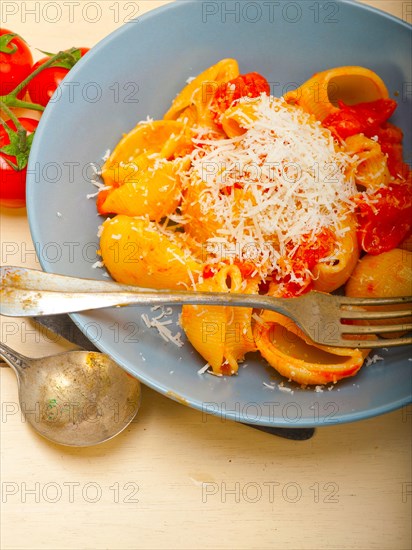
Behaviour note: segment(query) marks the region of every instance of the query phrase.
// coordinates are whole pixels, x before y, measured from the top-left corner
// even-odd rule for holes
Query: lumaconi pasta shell
[[[217,218],[214,212],[210,209],[206,211],[202,208],[206,194],[210,193],[204,181],[199,179],[194,181],[185,189],[181,207],[182,213],[188,221],[185,225],[185,231],[194,239],[204,247],[204,252],[206,252],[206,243],[208,239],[216,234],[218,229],[222,227],[222,224],[218,222]]]
[[[412,295],[412,252],[401,249],[395,249],[376,255],[366,255],[360,260],[348,281],[345,288],[346,295],[354,297],[381,297],[404,296]],[[411,317],[389,320],[376,320],[368,322],[371,325],[376,325],[378,334],[379,323],[387,325],[411,322]],[[399,333],[382,333],[382,336],[390,338],[399,337],[404,333]],[[389,308],[383,306],[375,307],[373,309],[380,309],[384,311]],[[402,309],[406,306],[389,306],[391,310],[398,307],[398,309]]]
[[[187,84],[174,100],[171,107],[164,116],[164,120],[176,120],[185,109],[193,104],[195,98],[197,102],[197,108],[201,104],[206,105],[210,104],[211,100],[219,85],[235,78],[239,75],[239,68],[236,60],[227,58],[222,60],[210,67],[200,74],[193,80]]]
[[[261,316],[261,322],[255,323],[254,328],[255,343],[263,357],[283,376],[303,385],[319,385],[336,382],[341,379],[353,376],[358,372],[370,350],[366,350],[321,346],[314,343],[288,318],[275,312],[264,312]]]
[[[134,218],[123,215],[119,215],[104,222],[100,243],[100,252],[105,266],[115,280],[122,283],[151,288],[159,288],[182,289],[182,285],[190,288],[193,280],[202,270],[202,264],[195,260],[183,243],[179,243],[179,235],[175,234],[172,239],[157,231],[154,225],[146,219]]]
[[[226,110],[221,117],[221,122],[223,129],[229,138],[235,137],[244,134],[246,131],[245,124],[252,122],[256,119],[254,101],[249,103],[241,103],[233,106]]]
[[[109,192],[100,209],[100,214],[108,214],[113,213],[131,216],[143,216],[147,215],[151,220],[158,221],[162,218],[174,212],[180,201],[181,196],[180,181],[175,172],[175,168],[173,162],[169,161],[165,161],[160,163],[158,167],[149,166],[143,173],[137,172],[135,181],[129,181]]]
[[[159,156],[163,158],[172,158],[176,149],[182,146],[182,140],[184,140],[186,146],[190,141],[187,128],[182,123],[175,121],[166,121],[160,120],[158,121],[140,123],[132,130],[122,138],[105,163],[102,168],[102,177],[106,185],[115,186],[121,185],[126,181],[125,177],[127,176],[129,180],[134,177],[136,172],[141,172],[146,169],[148,162],[148,156],[151,154],[165,152]]]
[[[406,250],[395,249],[376,255],[366,254],[358,263],[346,285],[346,294],[355,297],[379,297],[406,296],[411,294],[412,290],[412,253]]]
[[[325,292],[332,292],[343,285],[347,280],[355,268],[359,258],[359,247],[356,232],[356,221],[354,217],[347,215],[347,226],[348,230],[343,237],[339,241],[339,246],[335,254],[327,261],[321,261],[317,263],[313,270],[313,274],[314,278],[313,285],[314,290]]]
[[[376,189],[382,185],[387,185],[390,180],[390,175],[387,164],[387,159],[386,155],[382,153],[381,147],[379,143],[366,137],[362,134],[356,134],[345,139],[346,151],[352,155],[356,155],[357,161],[357,166],[355,172],[355,180],[356,184],[364,186],[366,188]]]
[[[356,66],[344,66],[331,69],[315,74],[298,88],[285,94],[286,101],[299,105],[306,111],[314,115],[318,120],[323,121],[328,115],[337,110],[337,101],[341,100],[350,105],[362,102],[368,102],[389,97],[388,91],[382,79],[373,71],[364,67]]]
[[[242,359],[247,352],[256,351],[252,328],[252,308],[247,308],[204,306],[184,306],[182,309],[181,324],[189,340],[193,346],[209,363],[216,374],[235,374],[238,370],[238,361]],[[241,292],[250,293],[257,292],[258,281],[251,280],[247,282],[246,288],[241,287],[243,282],[239,268],[232,265],[221,268],[217,274],[211,278],[205,280],[197,286],[197,291],[228,292]]]

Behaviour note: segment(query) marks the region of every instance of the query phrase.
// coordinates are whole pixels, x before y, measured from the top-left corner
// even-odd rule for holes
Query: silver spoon
[[[112,438],[126,428],[134,418],[139,408],[141,399],[141,389],[139,381],[131,376],[106,355],[102,353],[82,351],[71,351],[36,359],[28,358],[16,352],[4,344],[0,342],[0,355],[15,371],[18,381],[20,408],[25,418],[39,434],[56,443],[64,445],[81,447],[95,445]]]

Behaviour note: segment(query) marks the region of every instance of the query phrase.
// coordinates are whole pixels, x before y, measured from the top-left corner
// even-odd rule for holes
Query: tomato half
[[[366,199],[363,193],[355,199],[358,204],[358,229],[357,233],[359,244],[364,251],[373,255],[388,251],[396,247],[407,237],[411,230],[412,216],[412,186],[405,183],[395,184],[377,190]]]
[[[21,170],[15,170],[7,161],[17,165],[16,157],[0,152],[0,202],[3,206],[13,208],[20,208],[25,206],[26,198],[26,177],[27,169],[26,167]],[[23,117],[18,119],[29,135],[33,133],[37,127],[39,121]],[[0,125],[0,149],[10,144],[10,139],[4,127]],[[16,127],[13,122],[8,122],[8,126],[15,131]]]
[[[30,74],[33,63],[32,55],[25,41],[15,33],[6,29],[0,29],[0,95],[5,95],[9,93]],[[20,98],[24,94],[24,90],[19,95]]]
[[[28,85],[28,91],[32,101],[41,105],[46,106],[56,90],[68,73],[71,67],[74,66],[75,62],[88,52],[89,48],[78,48],[75,55],[72,63],[62,62],[57,62],[51,66],[45,69],[32,79]],[[49,60],[49,56],[39,60],[33,67],[32,72]]]

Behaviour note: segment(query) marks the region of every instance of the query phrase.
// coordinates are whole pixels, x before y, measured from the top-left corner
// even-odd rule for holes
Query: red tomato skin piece
[[[6,159],[16,164],[16,160],[14,156],[6,155],[0,152],[0,204],[5,207],[10,208],[21,208],[25,206],[26,200],[26,179],[27,167],[19,171],[14,170],[6,161]],[[32,133],[37,127],[39,121],[37,120],[22,117],[18,119],[28,133]],[[0,125],[0,148],[9,144],[9,138],[4,128]],[[9,121],[8,124],[14,131],[16,129],[15,125]]]
[[[323,125],[328,128],[336,135],[342,139],[361,133],[370,138],[377,135],[382,124],[386,122],[393,114],[397,106],[396,100],[388,99],[382,99],[371,102],[361,103],[349,106],[340,101],[338,102],[339,110],[327,116],[323,121]]]
[[[220,86],[216,93],[215,92],[214,103],[217,105],[218,111],[222,112],[229,108],[233,103],[243,97],[255,98],[260,96],[263,93],[270,94],[270,87],[268,82],[263,76],[256,72],[242,74]]]
[[[396,248],[410,233],[412,224],[412,186],[406,183],[394,184],[378,190],[369,197],[373,202],[373,206],[363,200],[361,196],[358,202],[358,229],[357,234],[360,247],[369,254],[376,255]]]

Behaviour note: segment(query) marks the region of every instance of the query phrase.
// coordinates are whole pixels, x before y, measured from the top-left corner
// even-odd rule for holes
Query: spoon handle
[[[11,366],[18,374],[22,374],[22,371],[29,366],[27,358],[19,353],[12,349],[4,343],[0,342],[0,357],[3,358],[5,362]]]

